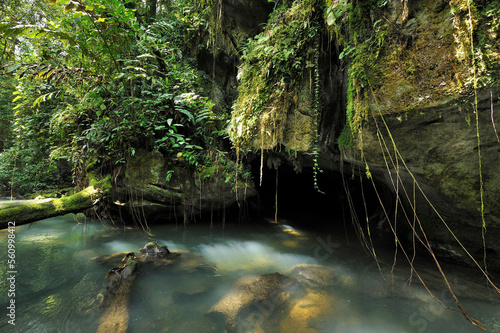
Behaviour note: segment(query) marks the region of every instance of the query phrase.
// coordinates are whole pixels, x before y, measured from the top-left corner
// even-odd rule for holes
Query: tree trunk
[[[99,188],[95,188],[91,186],[75,194],[70,196],[37,203],[30,204],[7,208],[0,210],[0,229],[4,229],[8,228],[8,222],[15,222],[16,226],[29,223],[48,218],[63,215],[69,213],[75,213],[92,207],[98,202],[103,192]]]

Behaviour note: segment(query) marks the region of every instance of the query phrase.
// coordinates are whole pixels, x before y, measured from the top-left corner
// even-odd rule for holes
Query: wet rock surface
[[[398,268],[394,270],[389,267],[383,268],[386,279],[376,283],[355,279],[352,274],[331,267],[318,265],[298,265],[282,274],[276,273],[243,277],[234,284],[231,290],[209,309],[206,315],[211,319],[215,326],[212,331],[221,332],[293,332],[308,333],[336,331],[341,332],[354,331],[365,331],[366,327],[360,320],[360,311],[380,312],[383,316],[387,310],[383,308],[367,309],[365,303],[376,304],[378,300],[396,297],[401,300],[401,304],[408,302],[420,304],[422,313],[431,313],[434,319],[449,317],[457,306],[438,272],[430,271],[418,266],[428,288],[433,291],[432,295],[424,289],[415,277],[413,283],[408,280],[408,272],[404,269]],[[449,275],[454,293],[462,300],[470,297],[475,298],[474,293],[487,294],[487,286],[466,282],[457,283],[457,279]],[[435,296],[449,308],[448,310],[436,301]],[[339,322],[333,322],[331,317],[342,318]]]
[[[383,125],[380,119],[375,119],[362,131],[363,152],[373,176],[388,189],[389,196],[395,197],[396,190],[393,183],[404,187],[410,198],[405,197],[402,201],[406,215],[413,215],[413,206],[427,236],[437,255],[448,260],[473,266],[472,261],[451,232],[460,240],[473,257],[482,258],[485,251],[489,268],[493,270],[500,270],[500,244],[496,241],[500,236],[500,175],[497,170],[500,163],[500,146],[492,129],[490,97],[489,91],[485,91],[479,95],[478,114],[481,145],[481,170],[479,169],[478,140],[475,126],[468,124],[466,120],[470,115],[467,111],[451,103],[421,111],[417,114],[397,115],[385,115],[384,119],[400,154],[405,162],[398,174],[392,165],[388,162],[392,172],[388,174],[386,162],[389,156],[383,156],[377,136],[377,120],[379,127]],[[400,211],[401,239],[409,241],[413,233],[404,213]],[[486,246],[484,250],[483,241],[479,171],[482,173],[485,226],[487,231],[484,235]],[[388,132],[384,127],[380,135],[387,143],[392,142]],[[413,195],[414,179],[419,183]],[[391,232],[386,221],[386,231]],[[500,105],[496,104],[494,108],[498,109]],[[354,164],[356,157],[352,155]],[[395,210],[388,205],[389,210]]]
[[[224,330],[228,332],[318,332],[314,327],[319,327],[327,314],[331,313],[335,307],[339,308],[343,306],[337,303],[331,293],[325,291],[331,286],[338,283],[333,270],[325,266],[313,265],[297,265],[296,267],[282,274],[278,273],[266,274],[259,276],[247,276],[237,281],[234,286],[218,303],[211,307],[207,314],[218,326],[220,330]]]
[[[129,311],[128,306],[130,294],[141,265],[153,267],[156,266],[166,266],[174,264],[176,259],[180,257],[180,253],[173,253],[169,251],[166,245],[160,246],[156,241],[152,241],[139,250],[142,254],[142,258],[137,258],[134,252],[124,253],[118,253],[113,255],[96,258],[97,261],[106,264],[120,265],[110,269],[106,275],[110,280],[102,299],[100,306],[102,310],[99,327],[97,332],[126,332],[129,324]],[[153,263],[156,265],[149,265]]]
[[[279,319],[279,315],[284,311],[289,311],[290,303],[290,299],[298,298],[304,295],[305,291],[303,287],[298,283],[296,279],[290,278],[278,273],[261,275],[260,277],[245,277],[236,282],[234,289],[233,289],[208,311],[207,315],[222,328],[230,332],[249,332],[256,331],[267,325],[271,322],[275,325]]]

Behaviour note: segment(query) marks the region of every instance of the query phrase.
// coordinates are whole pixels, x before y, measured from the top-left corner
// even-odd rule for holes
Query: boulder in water
[[[152,241],[152,242],[147,243],[144,247],[140,249],[140,252],[143,253],[143,259],[150,258],[163,258],[168,257],[171,253],[166,245],[159,246],[157,242],[156,241]]]
[[[299,264],[290,270],[285,272],[286,275],[296,278],[301,284],[310,288],[323,288],[331,286],[340,285],[344,287],[354,287],[354,280],[350,275],[338,269],[333,269],[335,268],[320,265],[304,264]]]
[[[233,288],[216,304],[211,308],[207,314],[215,323],[220,331],[231,332],[292,332],[309,333],[318,332],[313,327],[321,327],[323,321],[327,322],[327,316],[335,310],[344,313],[346,305],[333,297],[331,293],[326,293],[325,289],[339,284],[345,286],[343,275],[328,267],[316,265],[298,265],[284,274],[277,273],[245,277],[237,281]]]
[[[288,313],[291,307],[292,299],[300,299],[305,293],[304,288],[294,279],[278,273],[268,274],[257,277],[251,276],[240,279],[232,290],[227,293],[221,300],[210,309],[207,315],[228,332],[254,332],[266,326],[272,326],[273,323],[278,323],[283,313]]]

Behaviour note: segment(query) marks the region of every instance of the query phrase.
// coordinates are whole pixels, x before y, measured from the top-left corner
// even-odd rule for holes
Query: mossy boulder
[[[138,210],[141,217],[145,217],[147,221],[165,221],[179,218],[185,222],[198,215],[224,209],[238,201],[243,201],[253,196],[256,192],[252,181],[242,175],[236,175],[234,168],[235,163],[227,160],[225,165],[215,165],[211,167],[190,168],[167,161],[158,151],[147,151],[138,149],[133,157],[127,163],[123,174],[114,189],[115,200],[114,209],[119,210],[121,214],[128,214],[134,216]]]
[[[140,250],[141,253],[143,253],[143,258],[161,258],[166,257],[171,253],[166,245],[159,246],[157,242],[154,241],[147,244],[142,248]]]

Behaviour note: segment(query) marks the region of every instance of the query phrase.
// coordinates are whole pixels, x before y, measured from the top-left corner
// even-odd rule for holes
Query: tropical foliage
[[[213,104],[209,98],[210,79],[196,68],[195,61],[184,48],[204,22],[204,9],[192,1],[174,0],[159,3],[155,1],[81,0],[33,1],[33,7],[21,6],[17,0],[10,0],[3,4],[0,28],[2,52],[3,81],[0,92],[0,100],[5,101],[0,108],[0,120],[2,124],[0,152],[0,184],[5,184],[3,190],[12,189],[23,192],[71,183],[83,186],[88,172],[105,174],[134,155],[137,149],[157,149],[173,163],[184,164],[190,168],[201,168],[206,162],[207,150],[216,151],[228,115],[213,112]],[[72,172],[63,172],[66,167]],[[9,107],[9,100],[15,104]]]
[[[255,146],[268,149],[283,141],[285,126],[289,109],[299,109],[302,105],[307,104],[307,108],[313,108],[311,89],[304,88],[304,82],[313,78],[313,68],[315,68],[315,58],[319,51],[317,46],[320,33],[319,16],[322,12],[322,1],[314,0],[301,0],[292,2],[285,2],[273,12],[263,32],[253,38],[249,39],[243,50],[242,63],[240,67],[238,77],[240,81],[238,88],[239,95],[233,106],[233,114],[230,130],[231,138],[237,145],[250,146],[252,141],[256,141]],[[300,133],[316,132],[309,124],[303,124]],[[308,72],[310,76],[306,79]]]

